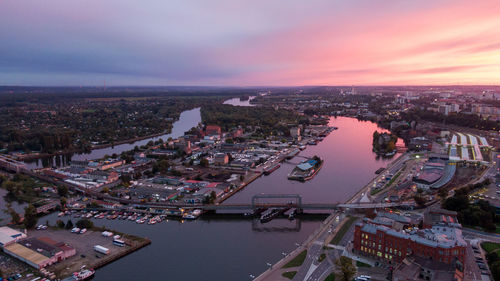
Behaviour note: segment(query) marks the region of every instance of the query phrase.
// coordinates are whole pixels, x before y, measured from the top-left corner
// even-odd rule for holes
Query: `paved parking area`
[[[106,256],[112,256],[121,253],[131,246],[120,247],[113,244],[113,237],[103,237],[100,231],[88,231],[84,234],[74,234],[69,230],[49,229],[45,230],[33,230],[28,233],[29,237],[49,237],[56,241],[65,242],[76,249],[76,255],[59,263],[50,266],[46,269],[55,273],[59,276],[62,274],[64,276],[79,270],[84,265],[90,267],[101,259],[104,255],[96,252],[93,248],[96,245],[100,245],[110,250],[110,253]]]

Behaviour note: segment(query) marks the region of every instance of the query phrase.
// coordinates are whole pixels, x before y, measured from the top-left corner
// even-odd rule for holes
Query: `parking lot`
[[[131,246],[126,246],[122,247],[113,245],[113,237],[103,237],[100,231],[94,231],[90,230],[83,234],[77,234],[73,233],[69,230],[62,230],[49,228],[45,230],[34,230],[27,233],[31,237],[49,237],[56,241],[64,242],[76,249],[76,255],[46,268],[59,276],[67,276],[80,269],[83,265],[90,267],[101,260],[105,255],[96,252],[93,248],[97,244],[109,249],[110,253],[105,256],[110,257],[119,254]]]

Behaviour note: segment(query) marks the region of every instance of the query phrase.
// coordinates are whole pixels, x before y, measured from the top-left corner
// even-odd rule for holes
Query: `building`
[[[432,151],[432,140],[430,140],[425,137],[414,137],[416,138],[411,138],[408,147],[409,150],[416,151]]]
[[[464,273],[453,264],[448,264],[418,257],[406,258],[396,268],[393,273],[393,281],[429,280],[430,281],[460,281],[464,280]]]
[[[207,125],[205,131],[206,135],[211,136],[216,136],[220,137],[222,133],[221,127],[220,126],[212,125]]]
[[[67,244],[55,241],[47,237],[42,237],[38,238],[28,238],[9,245],[4,248],[4,252],[20,260],[37,269],[40,269],[66,259],[76,254],[76,250]]]
[[[214,160],[216,165],[227,165],[229,162],[229,158],[227,154],[225,153],[217,153],[215,156],[215,160]]]
[[[0,227],[0,247],[3,248],[8,245],[12,244],[18,241],[19,240],[27,237],[25,233],[16,230],[6,226],[2,226],[4,227]]]
[[[457,212],[447,210],[438,208],[429,208],[425,210],[423,218],[423,228],[432,228],[433,225],[445,225],[453,227],[461,227],[458,221],[457,216]]]
[[[301,134],[301,131],[299,127],[294,127],[290,129],[290,136],[293,138],[299,138]]]
[[[100,170],[104,171],[112,168],[118,167],[124,164],[125,162],[124,160],[118,159],[108,159],[101,163],[99,170]]]
[[[421,171],[417,176],[413,178],[413,182],[420,188],[424,189],[435,188],[440,188],[450,182],[454,175],[456,171],[456,166],[454,163],[437,158],[429,158],[428,162],[424,166]]]
[[[456,264],[462,269],[465,261],[465,257],[467,244],[463,238],[461,229],[444,225],[435,225],[428,229],[416,230],[397,230],[391,227],[387,226],[388,218],[384,217],[385,225],[381,224],[376,221],[367,218],[361,223],[355,224],[354,241],[354,250],[361,255],[370,256],[385,262],[392,264],[399,264],[406,258],[412,256],[419,257],[446,264]]]

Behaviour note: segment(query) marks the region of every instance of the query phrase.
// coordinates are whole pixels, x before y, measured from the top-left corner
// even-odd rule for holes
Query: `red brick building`
[[[211,136],[215,135],[220,136],[221,136],[222,133],[221,128],[220,126],[212,125],[207,125],[205,130],[206,134],[206,135]]]
[[[370,219],[365,219],[363,223],[356,223],[353,243],[355,251],[362,255],[371,256],[389,263],[399,263],[409,255],[413,255],[449,264],[457,262],[459,265],[463,266],[465,259],[466,243],[462,235],[461,229],[447,226],[436,225],[429,229],[408,231],[397,231],[386,226],[374,224]]]

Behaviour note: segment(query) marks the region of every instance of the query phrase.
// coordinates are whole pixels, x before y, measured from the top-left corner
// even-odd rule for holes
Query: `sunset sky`
[[[75,86],[106,85],[188,85],[253,86],[342,85],[399,85],[500,84],[500,1],[421,0],[417,1],[398,1],[273,0],[211,0],[0,0],[0,85],[70,85]]]

